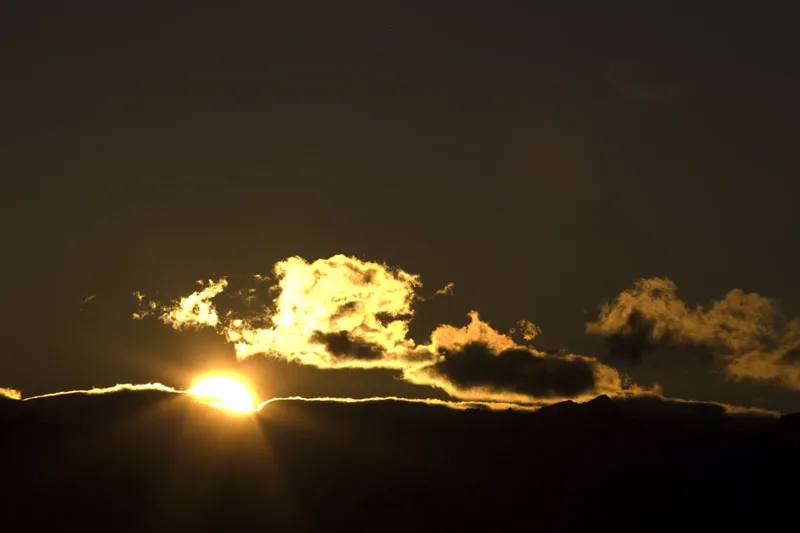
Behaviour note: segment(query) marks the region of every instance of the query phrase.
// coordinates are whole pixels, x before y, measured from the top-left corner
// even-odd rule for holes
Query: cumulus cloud
[[[271,309],[265,309],[260,316],[234,318],[225,325],[223,333],[228,341],[234,344],[237,356],[241,359],[258,354],[272,355],[323,368],[376,367],[403,368],[406,355],[415,345],[407,336],[415,289],[421,285],[418,276],[381,264],[337,254],[329,259],[320,259],[310,263],[297,256],[278,262],[274,269],[277,295]]]
[[[233,345],[239,360],[258,354],[279,357],[300,363],[325,368],[371,367],[404,368],[407,357],[413,357],[414,342],[407,337],[416,288],[421,286],[418,276],[381,264],[342,255],[309,262],[297,256],[276,263],[273,276],[254,276],[257,282],[276,281],[268,290],[277,294],[269,306],[248,310],[244,313],[219,312],[214,300],[228,287],[226,279],[210,281],[198,291],[165,305],[145,298],[138,292],[139,309],[134,318],[156,315],[165,323],[176,329],[199,327],[213,327]],[[256,288],[236,291],[249,303],[254,300]]]
[[[676,284],[667,278],[639,279],[633,287],[621,293],[615,301],[604,304],[597,320],[587,324],[587,332],[608,338],[611,353],[635,363],[659,345],[687,346],[702,346],[712,349],[732,379],[754,379],[770,381],[788,388],[800,390],[800,318],[789,319],[783,315],[774,299],[736,289],[731,290],[722,299],[705,306],[690,307],[678,297]]]
[[[623,378],[617,371],[593,358],[566,353],[544,354],[527,345],[540,333],[538,327],[523,319],[514,331],[525,343],[519,344],[507,334],[497,331],[474,311],[468,314],[470,321],[466,326],[440,325],[431,333],[428,342],[417,344],[408,334],[415,303],[425,301],[416,292],[422,285],[418,276],[387,265],[341,255],[309,262],[299,257],[292,257],[276,263],[271,277],[258,276],[258,281],[275,281],[269,292],[275,295],[270,305],[245,312],[218,312],[214,301],[227,287],[226,281],[210,282],[195,293],[166,305],[149,303],[141,306],[174,328],[212,327],[235,347],[237,357],[242,359],[259,354],[323,368],[382,368],[399,370],[406,381],[441,388],[456,398],[489,401],[535,402],[542,398],[565,398],[627,389]],[[449,284],[435,294],[450,294],[453,284]],[[236,293],[252,299],[254,292],[248,289]]]

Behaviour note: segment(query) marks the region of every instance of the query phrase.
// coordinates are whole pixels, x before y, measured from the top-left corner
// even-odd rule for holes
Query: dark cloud
[[[340,305],[337,309],[331,316],[331,320],[337,320],[342,318],[353,314],[359,311],[360,307],[359,302],[354,301],[350,301]]]
[[[536,355],[526,348],[507,349],[499,353],[494,353],[486,343],[472,342],[457,350],[442,351],[443,359],[429,367],[428,372],[435,375],[442,380],[446,380],[459,389],[484,389],[536,397],[553,397],[576,396],[592,390],[595,385],[595,377],[592,365],[584,358],[543,354]]]
[[[800,348],[796,348],[786,352],[781,359],[783,363],[800,365]]]
[[[413,313],[395,314],[384,312],[375,313],[375,317],[381,324],[385,325],[393,321],[398,320],[405,320],[407,321],[413,318]]]
[[[668,420],[673,419],[684,420],[715,420],[723,418],[729,414],[724,405],[710,402],[688,401],[675,400],[656,395],[643,394],[635,396],[618,398],[616,401],[626,412],[639,418],[650,420]]]
[[[641,313],[634,311],[628,316],[626,325],[618,331],[606,337],[608,355],[610,359],[622,361],[631,364],[639,364],[644,356],[654,351],[658,343],[652,339],[653,327],[652,322],[644,317]],[[667,340],[662,338],[661,342]]]
[[[326,333],[319,331],[315,331],[309,339],[309,343],[322,344],[330,355],[339,358],[346,358],[364,361],[370,361],[379,360],[384,357],[384,352],[381,346],[363,340],[352,336],[346,331],[339,331],[330,333]]]
[[[353,275],[351,278],[352,282],[356,284],[367,285],[372,284],[376,279],[378,273],[378,269],[371,267],[365,267],[354,262],[346,263],[347,268],[351,271]]]

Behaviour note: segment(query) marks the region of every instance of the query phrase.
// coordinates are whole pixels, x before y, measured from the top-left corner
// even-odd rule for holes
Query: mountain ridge
[[[85,531],[105,531],[112,522],[118,531],[215,531],[254,526],[282,531],[324,531],[491,530],[590,531],[614,524],[610,510],[623,509],[631,524],[649,524],[656,520],[666,527],[764,527],[789,518],[789,494],[776,492],[778,484],[800,473],[800,442],[794,440],[798,417],[760,417],[758,425],[743,416],[683,405],[666,407],[655,400],[612,399],[604,395],[583,403],[561,402],[534,412],[469,410],[391,400],[360,403],[290,400],[276,400],[251,416],[232,416],[182,395],[125,391],[79,398],[59,396],[0,405],[2,412],[17,410],[18,416],[0,416],[0,509],[6,527],[80,527]],[[728,505],[748,486],[767,488],[750,496],[749,507]]]

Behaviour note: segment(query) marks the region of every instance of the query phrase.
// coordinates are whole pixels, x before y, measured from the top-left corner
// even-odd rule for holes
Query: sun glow
[[[188,392],[203,402],[215,407],[236,413],[245,413],[254,412],[256,404],[253,395],[247,386],[236,378],[229,376],[209,376],[200,379],[192,385]]]

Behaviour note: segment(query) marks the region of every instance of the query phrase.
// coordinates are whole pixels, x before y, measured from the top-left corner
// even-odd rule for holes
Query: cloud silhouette
[[[404,376],[409,382],[441,388],[452,396],[465,399],[526,402],[536,402],[546,398],[552,401],[568,398],[587,398],[598,394],[624,392],[637,393],[645,390],[630,382],[615,369],[592,357],[561,352],[547,353],[539,351],[529,345],[518,345],[510,336],[499,332],[481,318],[477,312],[469,313],[470,322],[465,326],[440,325],[431,333],[431,343],[423,347],[433,353],[431,362],[411,366],[404,371]],[[539,330],[530,323],[522,320],[523,336],[531,340]]]
[[[590,360],[575,356],[557,356],[545,354],[537,354],[526,348],[512,348],[496,353],[486,343],[471,342],[457,350],[442,352],[440,360],[433,364],[417,370],[446,390],[453,390],[455,395],[463,395],[472,391],[489,391],[537,398],[560,397],[572,397],[593,392],[595,384],[594,372]]]
[[[322,344],[330,355],[337,357],[346,358],[357,360],[378,360],[384,358],[384,351],[380,346],[374,343],[370,343],[358,338],[353,338],[349,332],[345,331],[341,331],[329,333],[325,333],[321,331],[315,331],[309,338],[309,344]]]
[[[632,311],[628,316],[625,324],[618,331],[607,336],[608,354],[610,358],[624,361],[630,364],[637,364],[641,362],[643,356],[655,350],[658,344],[652,340],[653,323],[637,311]],[[669,338],[664,337],[661,341],[667,343]]]

